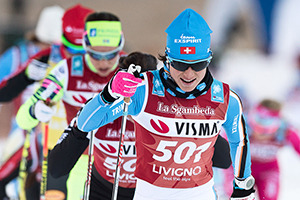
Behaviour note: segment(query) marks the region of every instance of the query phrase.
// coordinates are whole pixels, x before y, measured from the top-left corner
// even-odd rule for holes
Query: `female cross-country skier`
[[[217,196],[214,189],[212,165],[213,148],[222,126],[226,131],[231,151],[231,157],[235,175],[234,188],[231,199],[254,199],[254,179],[251,175],[251,168],[249,142],[244,118],[242,112],[242,104],[237,94],[231,90],[228,85],[213,78],[207,67],[212,59],[212,53],[210,49],[210,35],[211,31],[204,19],[192,9],[186,9],[174,20],[166,30],[167,36],[167,44],[165,54],[161,58],[165,66],[159,70],[143,73],[143,79],[139,78],[128,72],[120,71],[114,76],[102,91],[84,106],[78,116],[77,125],[79,130],[88,132],[103,126],[122,116],[124,102],[122,97],[131,97],[128,114],[132,116],[135,123],[136,145],[137,159],[135,173],[137,180],[134,200],[160,200],[164,199],[181,200],[196,200],[201,199],[216,200]]]

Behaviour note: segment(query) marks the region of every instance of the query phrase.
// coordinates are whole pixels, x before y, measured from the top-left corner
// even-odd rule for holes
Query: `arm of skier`
[[[16,116],[16,120],[18,124],[21,128],[26,130],[31,129],[37,125],[41,121],[45,122],[49,120],[55,112],[53,107],[50,107],[44,104],[45,101],[50,98],[51,102],[56,102],[60,100],[63,96],[63,89],[67,79],[67,70],[68,70],[65,59],[63,60],[57,64],[43,81],[42,85],[38,88],[36,92],[29,98],[27,100],[19,109]]]
[[[249,139],[247,133],[246,126],[244,118],[242,111],[242,104],[237,94],[232,91],[231,90],[230,95],[228,110],[226,118],[226,122],[223,124],[229,143],[231,151],[232,167],[233,165],[235,179],[234,184],[234,188],[233,193],[231,197],[233,199],[238,199],[241,197],[249,197],[249,199],[252,199],[255,191],[253,188],[254,183],[254,179],[251,175],[251,161]],[[245,183],[253,180],[253,185],[249,188],[243,185]],[[236,185],[240,183],[240,185]]]
[[[89,139],[87,137],[87,132],[80,131],[77,127],[76,122],[76,116],[64,131],[54,148],[50,152],[48,159],[48,163],[49,171],[54,178],[58,178],[69,173],[76,163],[87,147],[89,143]]]
[[[123,112],[124,101],[122,96],[127,97],[131,97],[131,102],[128,109],[128,114],[133,115],[137,114],[141,108],[140,102],[142,102],[144,97],[144,87],[138,87],[138,84],[142,82],[142,79],[138,78],[131,74],[123,71],[119,71],[110,81],[103,90],[103,91],[96,96],[89,102],[84,106],[78,117],[78,128],[83,131],[88,132],[98,128],[122,116]]]
[[[0,102],[8,102],[12,100],[25,90],[27,86],[35,82],[35,81],[39,81],[43,79],[46,75],[47,69],[49,65],[47,63],[49,57],[48,55],[46,56],[42,56],[35,59],[29,59],[28,64],[26,68],[22,68],[8,78],[2,81],[0,85]]]
[[[300,136],[296,129],[294,128],[290,128],[286,131],[288,131],[286,137],[287,140],[298,154],[300,155]]]
[[[19,95],[27,86],[33,83],[34,83],[34,81],[27,78],[27,77],[25,74],[25,69],[24,69],[14,76],[9,78],[2,81],[0,85],[0,102],[9,102]]]
[[[12,74],[17,70],[18,70],[20,59],[16,58],[15,54],[17,56],[19,51],[17,46],[13,46],[6,50],[0,57],[0,82],[1,82],[6,78]]]

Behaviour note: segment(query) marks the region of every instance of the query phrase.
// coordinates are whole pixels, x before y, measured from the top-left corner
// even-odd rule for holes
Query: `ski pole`
[[[124,135],[126,127],[126,124],[128,112],[128,107],[130,102],[130,98],[128,97],[124,97],[124,104],[122,120],[121,125],[121,129],[120,136],[118,153],[117,164],[116,169],[114,182],[112,196],[111,200],[117,200],[118,186],[119,185],[120,169],[121,162],[123,150],[124,139]],[[138,76],[138,74],[141,70],[140,66],[129,65],[128,72],[133,74],[136,76]]]
[[[45,196],[47,185],[47,181],[48,163],[48,140],[49,126],[49,122],[46,122],[44,128],[45,128],[43,136],[43,153],[42,170],[42,176],[40,188],[40,200],[44,200],[46,199]],[[50,99],[49,97],[46,101],[46,105],[50,105]]]
[[[93,149],[94,143],[93,145],[94,131],[91,131],[89,146],[89,150],[88,152],[89,156],[88,163],[87,178],[85,183],[84,194],[83,200],[87,200],[89,199],[90,189],[91,176],[92,170],[92,163]]]
[[[115,175],[115,178],[113,187],[112,200],[116,200],[117,199],[118,187],[120,172],[120,168],[122,156],[123,151],[124,137],[128,112],[128,107],[130,100],[130,98],[124,98],[124,104],[123,115],[122,120],[120,137],[118,153],[117,164]]]
[[[48,140],[48,134],[49,126],[47,122],[45,125],[45,131],[43,139],[43,153],[42,170],[42,176],[40,192],[40,200],[45,200],[45,195],[47,183],[47,174],[48,168],[47,170],[48,160],[48,146],[47,148]]]
[[[22,157],[20,162],[19,173],[19,185],[20,191],[19,196],[20,200],[26,200],[25,187],[26,180],[28,172],[27,171],[27,160],[29,153],[30,142],[30,138],[31,130],[26,130],[24,143],[22,153]]]

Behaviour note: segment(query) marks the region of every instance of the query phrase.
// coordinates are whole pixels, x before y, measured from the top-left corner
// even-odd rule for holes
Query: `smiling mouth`
[[[193,82],[197,79],[196,78],[191,80],[185,80],[181,78],[180,77],[181,81],[183,81],[184,83],[188,83],[188,84]]]

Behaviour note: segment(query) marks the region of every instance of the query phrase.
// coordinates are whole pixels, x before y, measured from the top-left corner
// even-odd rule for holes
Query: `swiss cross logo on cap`
[[[195,54],[195,47],[180,47],[180,54]]]

